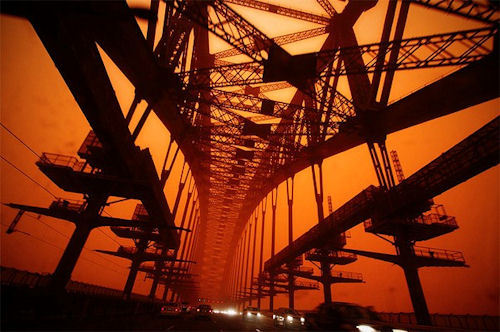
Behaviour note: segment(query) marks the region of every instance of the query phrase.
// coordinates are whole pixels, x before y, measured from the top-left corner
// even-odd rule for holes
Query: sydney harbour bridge
[[[26,211],[73,222],[75,229],[56,268],[45,285],[49,290],[64,291],[91,230],[109,226],[116,236],[133,240],[134,246],[100,252],[131,260],[130,271],[122,296],[129,300],[139,271],[152,280],[150,299],[192,301],[202,298],[242,307],[252,303],[260,308],[265,298],[271,312],[276,295],[287,294],[290,308],[295,307],[295,293],[304,290],[321,290],[324,303],[334,301],[331,284],[364,282],[361,273],[340,271],[337,265],[347,265],[364,256],[396,264],[403,270],[418,324],[432,324],[418,271],[422,267],[467,267],[461,252],[421,247],[416,244],[457,230],[457,223],[433,198],[499,163],[498,117],[484,126],[411,175],[405,174],[397,153],[385,144],[388,135],[498,98],[498,3],[494,1],[464,0],[342,1],[316,0],[323,13],[313,13],[300,9],[255,0],[150,0],[142,6],[119,1],[47,2],[2,2],[2,13],[28,19],[92,129],[73,157],[44,152],[36,163],[41,172],[64,191],[83,194],[81,201],[58,198],[44,206],[33,206],[20,201],[8,204],[19,211],[10,228],[12,232]],[[323,188],[323,160],[366,143],[377,181],[334,210]],[[295,174],[305,170],[313,175],[315,225],[300,236],[294,235],[294,203],[303,193],[294,185]],[[443,21],[458,19],[467,22],[468,29],[436,29],[430,34],[406,36],[413,7],[439,14]],[[162,164],[155,164],[147,147],[139,147],[136,141],[153,112],[170,135]],[[363,222],[366,231],[388,240],[395,248],[394,255],[345,248],[348,230]],[[272,31],[272,21],[252,22],[242,13],[248,10],[269,13],[310,24],[310,29],[270,36],[262,31]],[[101,48],[136,90],[128,109],[121,108],[101,56]],[[399,99],[390,98],[393,87],[398,85],[398,73],[438,71],[445,68],[445,73]],[[111,197],[139,201],[129,220],[102,214]],[[356,23],[381,6],[383,17],[372,25],[377,38],[365,44]],[[168,204],[164,192],[165,184],[172,181],[172,166],[181,155],[183,160],[175,204]],[[276,229],[276,206],[280,195],[286,196],[287,228]],[[297,53],[291,46],[320,38],[318,50]],[[276,247],[276,237],[281,235],[289,240],[284,248]],[[312,262],[318,269],[304,266],[304,261]],[[214,52],[213,42],[225,45]],[[285,91],[285,98],[269,98]],[[179,209],[181,197],[185,197],[185,204]]]

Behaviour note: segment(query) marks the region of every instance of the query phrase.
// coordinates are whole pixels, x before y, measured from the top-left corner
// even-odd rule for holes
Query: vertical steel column
[[[319,179],[316,174],[315,164],[313,163],[311,166],[313,181],[314,190],[316,203],[317,205],[318,223],[324,220],[323,199],[324,196],[323,185],[322,160],[317,163],[318,167]],[[321,273],[321,282],[323,286],[324,298],[324,302],[329,303],[332,301],[331,284],[331,268],[330,264],[326,261],[320,261]],[[320,184],[318,186],[318,179]]]
[[[189,179],[188,186],[188,190],[185,204],[182,217],[181,216],[180,229],[184,228],[185,222],[186,217],[189,205],[191,203],[191,199],[194,189],[194,184],[195,183],[191,184],[193,179],[192,176]],[[183,241],[181,247],[181,254],[178,259],[181,259],[182,253],[184,250],[186,243],[186,241]],[[177,274],[172,271],[176,261],[172,261],[170,265],[172,269],[171,268],[170,274],[174,275]],[[178,258],[177,257],[179,252],[179,248],[174,251],[174,257]],[[174,298],[172,293],[171,300],[169,301],[173,302]],[[182,230],[179,231],[179,232],[182,238]],[[187,238],[187,233],[184,239],[186,240]],[[193,207],[195,203],[193,201]]]
[[[232,302],[236,302],[236,293],[237,285],[239,274],[240,261],[239,256],[240,258],[242,248],[241,247],[241,241],[239,241],[237,245],[234,257],[233,274],[231,284],[230,293],[230,298]]]
[[[377,56],[377,60],[376,65],[371,84],[370,103],[374,104],[376,100],[379,87],[382,75],[382,68],[385,62],[385,57],[391,30],[393,25],[394,20],[394,16],[397,4],[397,1],[389,1],[388,7],[385,18],[384,26],[381,39],[381,44]]]
[[[243,308],[245,305],[245,298],[247,293],[246,291],[248,283],[248,277],[250,254],[250,250],[251,230],[252,232],[251,227],[252,226],[251,219],[248,228],[248,239],[246,257],[245,276],[244,280],[243,289],[244,295],[242,305],[243,303]]]
[[[411,1],[402,1],[401,4],[398,17],[398,21],[396,26],[394,38],[393,40],[397,41],[402,39],[408,13]],[[386,106],[388,102],[394,76],[394,70],[388,70],[385,76],[383,88],[381,93],[380,104]],[[396,43],[393,48],[390,55],[389,60],[389,65],[396,63],[399,53],[400,47],[400,43]]]
[[[150,7],[150,13],[148,21],[147,34],[146,40],[151,50],[155,49],[154,48],[155,35],[157,22],[158,20],[158,16],[159,0],[151,0]]]
[[[70,280],[71,276],[85,244],[92,229],[96,226],[95,222],[107,200],[108,196],[106,195],[93,195],[87,198],[87,205],[81,216],[80,220],[75,223],[76,227],[53,274],[51,275],[50,288],[59,291],[63,291]]]
[[[134,286],[140,264],[143,262],[142,257],[148,245],[148,241],[144,239],[140,239],[136,244],[137,251],[134,256],[132,260],[128,277],[123,291],[123,295],[126,300],[129,300]]]
[[[163,189],[170,174],[177,157],[179,149],[178,145],[176,149],[169,167],[167,169],[166,167],[170,153],[173,142],[171,135],[169,138],[169,142],[168,146],[162,167],[161,175],[160,178],[160,182]],[[160,280],[163,276],[164,271],[163,270],[164,265],[165,267],[165,262],[155,262],[154,266],[156,271],[155,272],[154,277],[150,291],[149,297],[154,301],[158,285]]]
[[[389,157],[388,153],[386,148],[385,141],[382,141],[378,143],[378,144],[381,155],[385,173],[386,179],[388,186],[389,190],[395,186],[395,182],[393,174]]]
[[[401,267],[403,268],[412,303],[415,314],[418,324],[423,325],[432,325],[431,317],[427,306],[425,297],[420,280],[418,272],[418,267],[413,263],[414,257],[413,245],[406,239],[397,236],[396,241],[396,246],[402,261]]]
[[[257,206],[255,211],[254,226],[253,246],[252,253],[252,258],[250,276],[250,289],[249,302],[249,306],[251,306],[253,301],[253,283],[254,285],[253,279],[255,263],[256,240],[257,236],[258,213],[258,206]]]
[[[228,293],[229,302],[233,303],[234,305],[235,299],[235,293],[238,275],[239,269],[239,256],[241,252],[241,242],[238,242],[235,252],[235,255],[233,256],[232,275],[232,279],[230,284],[229,295]]]
[[[179,152],[179,147],[177,144],[176,149],[169,166],[167,167],[166,168],[171,147],[173,143],[173,139],[171,138],[170,137],[169,143],[164,161],[162,167],[161,175],[160,177],[160,181],[162,188],[164,188],[167,180],[168,179]]]
[[[237,272],[237,276],[236,277],[234,291],[233,290],[234,301],[237,306],[239,305],[238,303],[239,299],[238,292],[241,284],[240,283],[241,278],[242,280],[241,271],[242,267],[243,251],[244,241],[242,236],[240,239],[240,244],[238,256]]]
[[[186,162],[184,161],[181,171],[180,177],[179,179],[178,190],[172,211],[172,217],[175,221],[177,211],[183,191],[189,175],[190,175],[190,171],[186,166]],[[169,275],[168,275],[166,280],[165,281],[165,287],[163,295],[163,299],[166,299],[166,294],[168,291],[168,285],[170,282],[172,271],[168,271]],[[159,265],[163,268],[165,265],[164,261]],[[174,256],[178,255],[177,254],[177,249],[174,253]],[[184,175],[184,170],[186,170],[186,172]],[[170,263],[174,265],[174,262]]]
[[[194,215],[192,223],[192,230],[188,236],[187,245],[187,250],[185,256],[183,256],[184,261],[185,260],[191,260],[192,250],[193,249],[196,235],[195,232],[198,232],[199,214],[199,203],[198,206],[195,208]],[[182,267],[186,267],[189,264],[186,262],[182,262],[179,264],[184,266]],[[199,198],[198,196],[198,200],[199,202]]]
[[[367,144],[368,146],[370,155],[376,174],[380,187],[385,188],[387,188],[387,185],[384,174],[381,167],[380,162],[375,146],[373,142],[368,142]]]
[[[190,173],[190,172],[189,168],[184,175],[184,171],[186,168],[186,162],[184,161],[181,171],[180,177],[179,179],[178,190],[172,211],[172,215],[175,221],[176,214],[180,201],[182,193],[186,183],[188,177]]]
[[[278,193],[278,187],[277,187],[271,191],[272,218],[271,241],[271,258],[273,258],[275,254],[275,246],[276,224],[276,213]],[[274,273],[270,270],[270,293],[269,309],[272,313],[274,309]]]
[[[172,19],[174,7],[172,6],[167,5],[166,7],[165,5],[164,19],[162,31],[162,36],[168,34],[169,29]]]
[[[418,269],[413,262],[413,244],[407,239],[399,236],[395,238],[395,245],[403,263],[401,265],[404,271],[412,303],[418,323],[424,325],[431,325],[431,321],[418,273]],[[379,139],[378,145],[381,155],[386,180],[384,188],[390,189],[395,186],[395,182],[390,162],[385,143],[385,139]],[[394,40],[401,40],[402,38],[408,14],[410,1],[402,1],[399,11],[397,24],[395,29]],[[372,81],[371,94],[372,101],[375,102],[381,76],[380,69],[384,63],[385,53],[385,48],[380,48],[376,70]],[[386,73],[379,103],[382,107],[386,106],[388,102],[394,76],[394,70],[389,70]],[[382,36],[382,43],[389,39],[396,8],[396,1],[389,3]],[[372,142],[369,146],[371,156],[381,185],[379,173],[382,173],[382,168],[378,160],[375,149]],[[400,44],[396,43],[392,50],[388,61],[389,65],[394,64],[397,60],[400,48]]]
[[[191,272],[192,263],[194,256],[195,250],[199,241],[200,234],[201,232],[200,228],[201,218],[199,215],[199,210],[197,209],[195,214],[195,218],[196,222],[195,225],[196,233],[192,236],[190,245],[187,256],[188,258],[188,262],[184,262],[186,267],[188,268],[188,272]]]
[[[198,210],[195,211],[194,221],[194,225],[191,233],[188,235],[189,237],[187,244],[188,250],[191,250],[192,246],[193,245],[195,236],[197,236],[197,233],[198,228],[196,227],[198,223],[197,222]],[[165,280],[163,296],[162,297],[164,302],[166,299],[169,288],[168,290],[168,284],[169,278],[166,278]],[[189,262],[180,262],[178,266],[179,266],[179,274],[183,268],[188,268]],[[172,269],[167,273],[172,273]],[[189,253],[186,256],[188,257]],[[196,234],[192,235],[195,233],[196,231]]]
[[[229,271],[227,274],[227,279],[223,286],[224,301],[227,302],[230,300],[228,294],[230,294],[232,283],[233,277],[234,259],[235,255],[233,255],[231,259]],[[234,249],[236,253],[238,249],[238,244]]]
[[[413,262],[413,244],[407,239],[399,236],[395,238],[395,244],[398,252],[403,262],[402,266],[404,270],[413,306],[418,323],[424,325],[431,325],[431,321],[417,269]],[[410,5],[410,1],[402,1],[399,10],[397,23],[393,39],[397,41],[402,39]],[[386,188],[390,189],[395,186],[395,182],[385,144],[385,140],[379,140],[378,144],[381,155],[387,182]],[[380,82],[381,74],[381,68],[384,62],[386,48],[380,48],[376,68],[372,82],[371,92],[371,100],[375,101]],[[396,1],[389,3],[382,36],[382,43],[389,39],[396,9]],[[383,107],[387,105],[389,98],[394,76],[394,70],[390,70],[386,72],[379,104]],[[400,44],[396,43],[389,57],[389,66],[396,63],[400,49]],[[373,155],[377,151],[371,145],[370,152],[375,167],[380,169],[377,173],[381,171],[380,163],[376,164]]]
[[[199,229],[200,219],[198,215],[199,209],[197,208],[194,215],[193,222],[193,228],[188,241],[187,242],[187,250],[185,256],[186,257],[182,256],[184,261],[179,263],[179,274],[181,272],[185,275],[191,273],[192,259],[194,252],[195,242],[197,241],[199,233]],[[180,270],[186,268],[185,273]],[[192,233],[196,232],[196,234]]]
[[[261,305],[261,289],[262,281],[260,277],[263,270],[263,252],[264,248],[263,243],[264,243],[265,223],[265,218],[267,206],[267,194],[266,196],[263,200],[262,205],[262,219],[261,230],[260,251],[259,268],[257,276],[258,284],[257,305],[257,306],[260,311]]]
[[[193,226],[193,221],[194,211],[197,201],[196,195],[193,195],[193,199],[190,212],[188,219],[188,224],[187,229],[191,229],[191,233],[184,233],[184,240],[182,243],[180,257],[181,260],[185,259],[184,254],[185,256],[185,251],[188,245],[188,241],[190,240],[192,231],[191,227]],[[155,278],[151,289],[150,296],[154,298],[154,294],[156,293],[156,289],[160,278]],[[171,265],[170,273],[172,273],[175,262],[173,261]],[[163,262],[157,265],[162,268],[166,265]],[[179,268],[178,273],[183,273]],[[179,266],[182,264],[180,262]],[[183,219],[184,221],[184,216]]]
[[[290,176],[292,177],[286,179],[287,196],[288,208],[288,245],[291,245],[293,242],[293,208],[294,186],[294,175]],[[294,309],[294,281],[293,268],[292,264],[289,264],[288,269],[288,281],[289,285],[288,289],[289,293],[289,308]]]
[[[189,246],[192,232],[193,234],[193,229],[191,228],[195,225],[193,225],[193,221],[195,216],[195,208],[198,201],[198,199],[197,195],[193,195],[193,202],[191,205],[191,209],[189,215],[187,229],[191,230],[191,232],[190,233],[186,233],[185,236],[180,255],[179,257],[183,260],[187,260],[186,250]]]
[[[243,242],[242,260],[240,276],[240,280],[238,290],[238,294],[237,292],[238,298],[238,307],[240,306],[241,302],[241,297],[242,299],[241,293],[241,289],[244,288],[243,279],[244,281],[244,269],[245,261],[246,241],[246,237],[248,230],[248,225],[247,228],[244,233]]]

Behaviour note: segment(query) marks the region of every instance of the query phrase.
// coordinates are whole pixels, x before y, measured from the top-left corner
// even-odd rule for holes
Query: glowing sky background
[[[46,152],[74,155],[90,129],[89,125],[28,20],[1,15],[0,20],[0,72],[1,122],[38,153]],[[463,251],[469,268],[422,268],[420,274],[430,312],[448,313],[499,314],[499,170],[497,166],[435,198],[435,202],[444,205],[448,214],[456,217],[460,228],[452,233],[419,244],[423,246]],[[498,115],[499,101],[495,100],[389,135],[387,141],[388,150],[397,150],[406,176],[410,175]],[[30,271],[52,273],[74,228],[71,223],[46,217],[37,220],[35,215],[27,213],[17,227],[30,235],[19,232],[6,236],[5,231],[17,211],[1,206],[1,265]],[[378,311],[407,312],[412,310],[402,270],[394,265],[359,257],[358,261],[338,269],[363,273],[365,284],[335,284],[332,288],[334,300],[374,306]],[[327,159],[323,163],[325,196],[331,195],[334,209],[371,184],[377,184],[367,147],[363,145]],[[93,249],[115,250],[119,244],[132,245],[131,241],[118,238],[107,228],[92,232],[71,279],[118,289],[124,288],[129,262],[120,258],[96,254]],[[1,160],[1,203],[13,202],[47,207],[54,198],[5,162]],[[482,26],[463,19],[411,5],[405,37],[424,35]],[[59,197],[81,199],[81,195],[64,193],[39,171],[35,164],[37,157],[1,128],[1,155],[7,159]],[[295,176],[294,239],[317,223],[311,172],[309,168]],[[233,7],[270,37],[312,28],[317,25],[245,8]],[[458,68],[452,67],[398,72],[390,99],[394,101]],[[149,147],[157,168],[161,166],[168,141],[168,132],[152,113],[137,141],[142,148]],[[359,44],[377,42],[380,37],[387,1],[379,1],[378,5],[362,15],[355,28]],[[368,233],[360,225],[350,231],[347,248],[394,253],[392,245]],[[118,99],[125,113],[131,103],[134,91],[133,87],[108,58],[101,52]],[[284,184],[279,187],[277,230],[277,252],[287,244],[287,211]],[[310,310],[323,300],[321,291],[296,291],[296,308]],[[326,35],[308,41],[284,46],[292,54],[312,52],[319,49]],[[325,15],[315,1],[271,1],[276,4]],[[130,218],[136,202],[128,201],[107,207],[106,211],[116,217]],[[173,204],[182,161],[180,157],[164,191],[169,202]],[[140,272],[133,292],[148,294],[151,282]],[[270,211],[266,221],[265,261],[270,256]],[[286,101],[294,93],[292,89],[267,94],[270,98]],[[211,53],[229,47],[213,37],[211,41]],[[280,295],[274,307],[286,306],[287,295]],[[346,89],[346,82],[343,78],[339,89]],[[340,10],[344,4],[331,1]],[[139,21],[141,28],[145,33],[145,22]],[[244,56],[228,60],[245,61]],[[183,209],[184,195],[179,210]],[[160,14],[164,5],[160,3]]]

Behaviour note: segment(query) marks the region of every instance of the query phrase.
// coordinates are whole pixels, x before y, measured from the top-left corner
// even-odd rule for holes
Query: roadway
[[[272,331],[303,331],[307,328],[293,329],[294,330],[274,327],[272,318],[268,315],[257,319],[243,320],[241,315],[212,314],[208,317],[198,317],[192,313],[185,313],[175,317],[162,317],[157,314],[102,315],[89,318],[55,319],[49,320],[41,316],[33,317],[27,313],[26,318],[7,322],[3,321],[1,330],[5,331],[18,330],[51,331],[215,331],[219,332],[226,331],[251,331],[255,332]],[[400,331],[421,332],[439,332],[485,331],[494,329],[475,329],[422,326],[398,323],[399,328],[404,328]],[[392,327],[392,323],[386,323]]]
[[[281,327],[274,327],[273,321],[269,314],[261,317],[257,319],[243,320],[241,315],[230,316],[225,314],[212,314],[206,318],[200,318],[190,312],[176,317],[161,317],[157,314],[153,315],[134,315],[126,317],[118,317],[108,321],[91,322],[91,325],[87,326],[81,324],[72,328],[66,328],[62,330],[71,330],[76,328],[78,330],[122,330],[161,331],[215,331],[219,332],[226,331],[251,331],[255,332],[274,331],[303,331],[308,330],[306,327],[290,329],[285,329]],[[417,332],[456,332],[471,331],[467,329],[435,327],[404,324],[397,324],[402,331]],[[313,329],[313,331],[321,331],[319,330]]]
[[[156,314],[120,315],[94,317],[85,319],[74,319],[52,320],[50,321],[42,319],[30,319],[31,317],[24,321],[18,321],[2,326],[2,330],[27,330],[50,331],[68,331],[72,330],[89,331],[195,331],[274,331],[278,330],[273,325],[272,317],[264,316],[258,319],[250,320],[243,320],[241,315],[230,316],[223,314],[212,314],[208,317],[197,317],[191,313],[186,313],[175,317],[162,317]],[[280,331],[285,331],[281,327]]]
[[[164,327],[164,330],[171,331],[194,331],[198,330],[209,331],[266,331],[274,330],[272,318],[270,317],[263,316],[257,319],[243,320],[240,315],[230,316],[223,314],[212,314],[209,318],[201,319],[189,314],[182,317],[174,318],[166,318],[160,319],[160,325]]]

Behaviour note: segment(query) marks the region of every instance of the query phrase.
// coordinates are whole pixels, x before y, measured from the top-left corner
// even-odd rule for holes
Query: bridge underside
[[[155,32],[159,20],[157,0],[148,9],[130,8],[126,1],[4,4],[2,11],[28,18],[95,133],[116,173],[130,181],[115,191],[124,197],[141,199],[150,217],[157,220],[162,247],[179,251],[183,239],[175,224],[176,207],[168,207],[163,190],[170,170],[154,165],[147,149],[142,150],[134,143],[150,112],[155,112],[184,156],[196,187],[197,201],[193,200],[191,214],[199,217],[196,236],[191,237],[196,265],[192,270],[202,275],[200,291],[210,297],[228,297],[226,281],[239,264],[236,249],[242,243],[253,212],[256,226],[258,206],[274,188],[305,168],[320,164],[322,160],[363,144],[385,144],[386,135],[499,98],[497,11],[490,8],[478,14],[460,7],[446,8],[432,1],[414,1],[419,5],[482,22],[483,28],[451,33],[402,39],[409,3],[389,4],[380,43],[359,46],[353,28],[366,12],[378,5],[377,1],[349,2],[339,14],[327,1],[318,1],[330,17],[310,14],[277,6],[265,6],[255,1],[226,1],[296,18],[322,25],[321,29],[271,39],[222,0],[204,2],[184,0],[167,1],[163,20],[164,28],[155,45]],[[489,145],[484,155],[471,154],[484,131],[479,131],[393,189],[409,203],[417,190],[420,200],[429,199],[498,163],[498,146]],[[327,236],[338,235],[372,216],[381,189],[370,187],[327,218],[319,217],[320,223],[266,262],[264,271],[271,272],[306,251],[325,243]],[[395,71],[454,66],[457,70],[393,103],[388,102]],[[135,88],[135,98],[127,114],[121,109],[97,47],[106,53]],[[281,45],[324,34],[328,34],[319,52],[291,55]],[[225,41],[233,48],[224,52],[233,55],[244,54],[251,62],[231,63],[223,55],[210,53],[209,32]],[[294,87],[295,94],[288,104],[267,99],[264,93]],[[83,173],[71,176],[79,179],[77,192],[89,191],[96,176]],[[140,100],[146,100],[148,107],[136,127],[131,129],[130,120]],[[451,158],[460,158],[462,168],[451,169],[445,177],[438,178],[438,169],[449,165]],[[489,127],[485,142],[491,145],[499,127],[496,119]],[[142,33],[136,18],[148,20],[146,37]],[[357,205],[352,215],[339,217],[335,213],[344,213],[348,206]],[[350,99],[340,92],[339,80],[345,81]],[[106,186],[120,187],[120,181],[107,178]],[[247,294],[246,279],[243,294],[252,298],[253,294]]]

